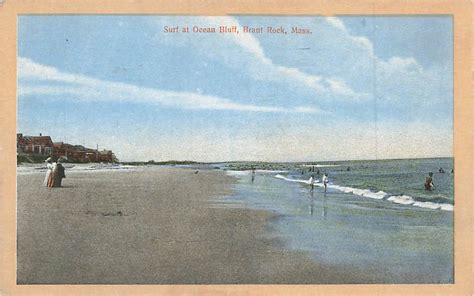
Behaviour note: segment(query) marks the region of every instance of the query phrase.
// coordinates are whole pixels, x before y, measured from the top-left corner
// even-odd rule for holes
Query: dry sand
[[[363,278],[361,273],[327,267],[318,264],[304,254],[285,249],[282,242],[269,238],[270,219],[278,219],[269,212],[246,209],[212,208],[212,200],[230,194],[234,180],[220,171],[202,171],[195,175],[192,170],[162,167],[144,171],[79,172],[69,173],[63,183],[64,187],[50,190],[41,186],[44,174],[18,175],[17,238],[17,284],[217,284],[264,283],[338,283],[371,282],[377,279]]]

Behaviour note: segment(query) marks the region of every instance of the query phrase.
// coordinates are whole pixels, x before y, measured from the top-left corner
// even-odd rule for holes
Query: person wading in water
[[[431,191],[434,187],[433,178],[432,179],[433,173],[431,172],[430,171],[429,176],[426,177],[424,185],[425,186],[425,190],[427,190]]]

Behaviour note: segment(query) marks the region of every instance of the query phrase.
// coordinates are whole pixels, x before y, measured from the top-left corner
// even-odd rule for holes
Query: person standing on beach
[[[57,163],[51,161],[50,165],[48,165],[48,168],[50,168],[50,172],[48,176],[47,187],[49,188],[53,188],[54,186],[54,173],[56,170]]]
[[[322,181],[324,185],[324,192],[328,191],[327,190],[327,185],[329,182],[327,173],[324,173],[322,179]]]
[[[255,168],[252,168],[251,180],[252,182],[253,183],[255,179],[255,173],[256,175]]]
[[[311,187],[311,191],[315,190],[314,189],[314,185],[315,181],[314,174],[312,174],[309,180],[309,183]]]
[[[431,191],[434,187],[433,178],[432,179],[433,174],[431,171],[427,177],[426,177],[424,185],[425,186],[425,190]]]
[[[50,157],[45,160],[47,170],[46,171],[45,180],[44,178],[43,186],[48,187],[49,187],[48,185],[51,174],[52,174],[53,166],[51,157]]]
[[[61,187],[62,179],[66,177],[65,174],[65,169],[63,165],[61,163],[61,159],[58,159],[55,167],[52,174],[53,174],[53,186],[51,187]]]

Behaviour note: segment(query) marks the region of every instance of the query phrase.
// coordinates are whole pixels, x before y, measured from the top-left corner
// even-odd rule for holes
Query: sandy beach
[[[161,167],[151,170],[96,172],[70,172],[63,183],[64,187],[51,190],[41,187],[43,174],[18,175],[18,214],[17,279],[18,284],[221,284],[258,283],[334,283],[375,282],[379,280],[347,269],[336,269],[318,264],[303,253],[284,249],[281,241],[269,236],[269,220],[279,218],[267,211],[211,207],[213,200],[232,194],[232,186],[235,180],[221,171],[202,170],[198,175],[189,169]]]

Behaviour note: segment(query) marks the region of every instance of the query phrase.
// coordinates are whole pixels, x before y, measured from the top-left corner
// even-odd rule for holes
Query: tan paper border
[[[471,87],[472,80],[471,63],[474,56],[471,48],[473,37],[472,21],[473,13],[473,3],[469,1],[443,0],[362,0],[357,1],[343,0],[265,0],[258,4],[251,0],[241,0],[234,3],[230,0],[207,0],[199,2],[190,0],[171,1],[155,0],[82,0],[78,1],[56,0],[0,0],[0,273],[0,295],[145,295],[187,295],[191,294],[211,295],[381,295],[470,295],[474,294],[473,281],[473,202],[473,159],[474,117]],[[343,15],[377,15],[434,14],[453,15],[454,29],[454,149],[456,173],[455,178],[455,284],[449,285],[178,285],[16,285],[16,17],[20,14],[179,14],[208,15],[242,14]]]

